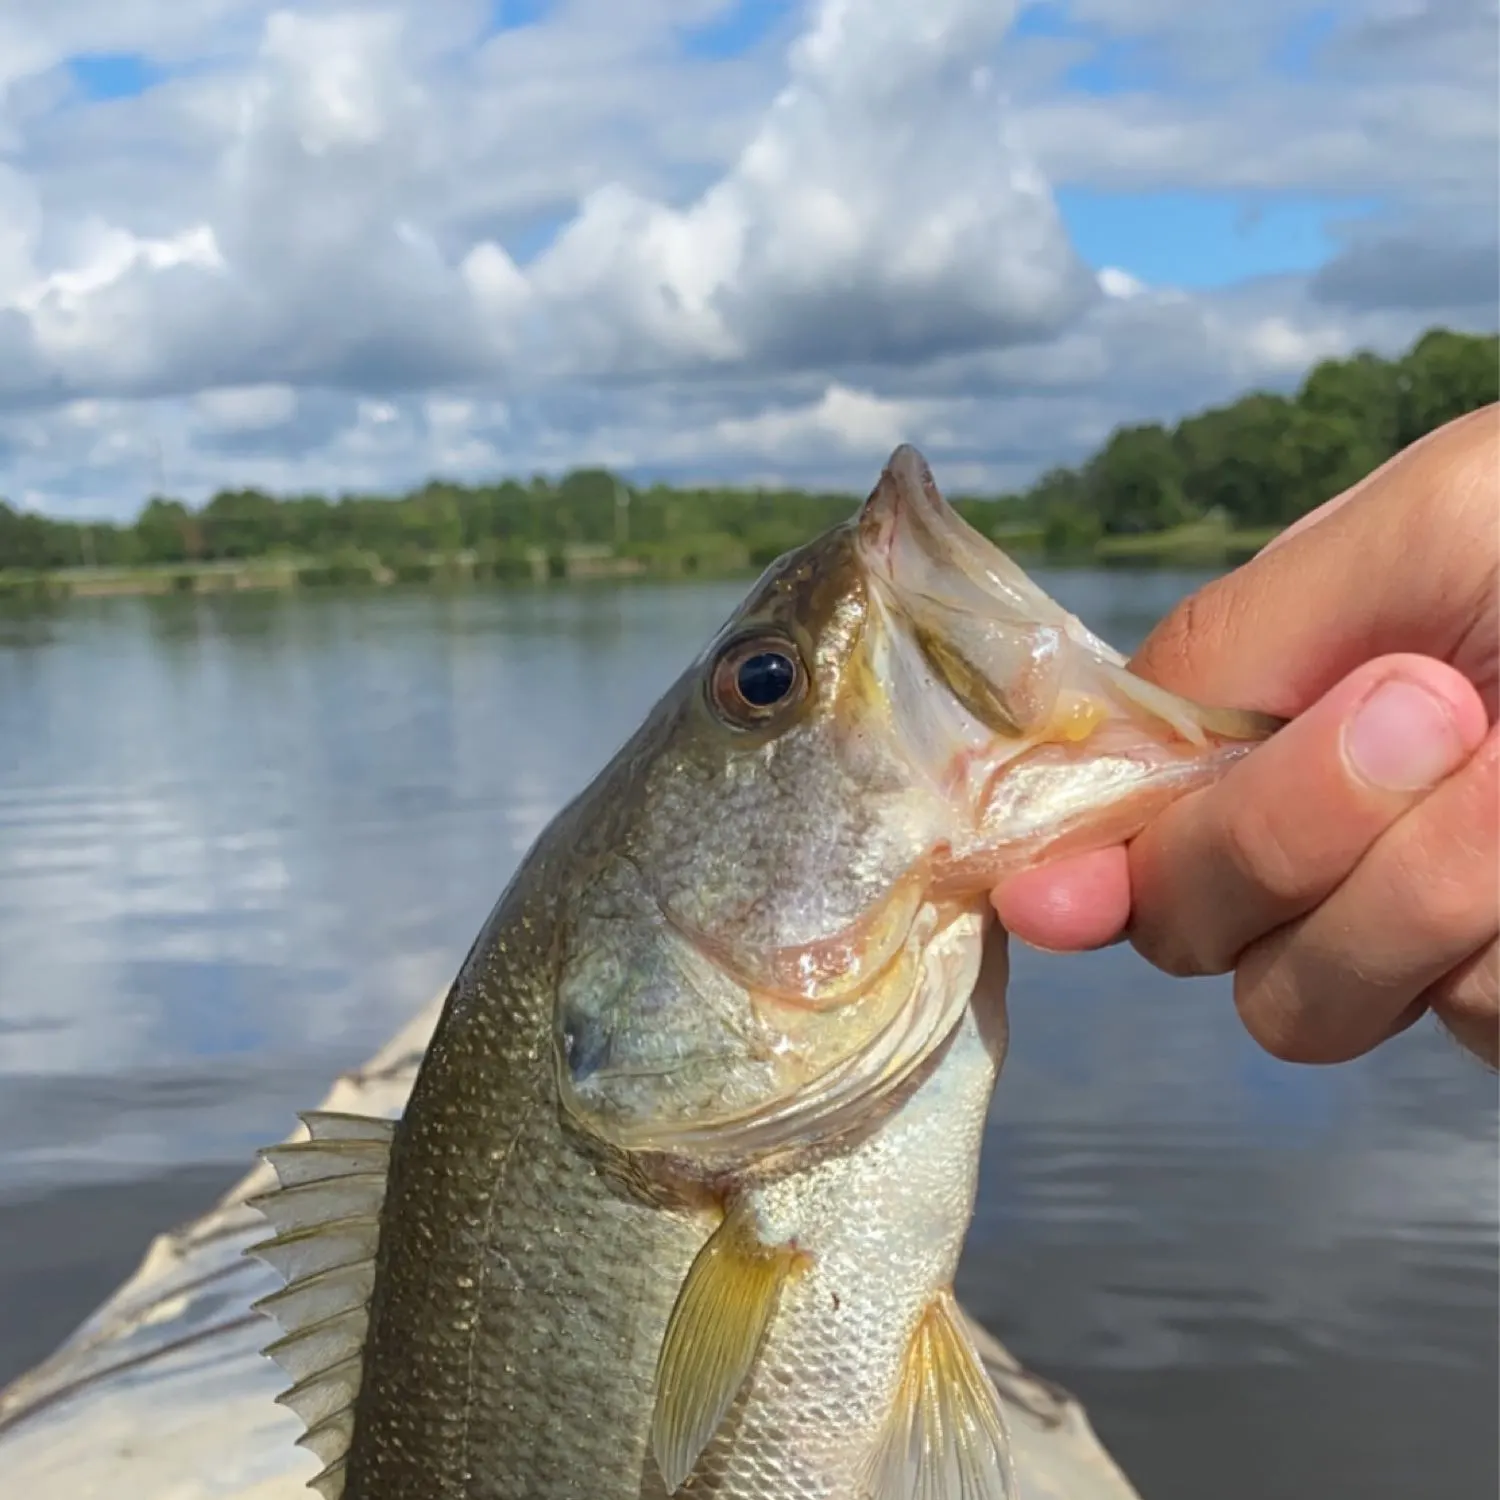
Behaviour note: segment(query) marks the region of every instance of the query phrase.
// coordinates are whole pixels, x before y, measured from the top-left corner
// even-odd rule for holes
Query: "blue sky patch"
[[[1094,268],[1117,267],[1148,284],[1204,289],[1223,286],[1249,277],[1314,271],[1340,248],[1329,232],[1329,222],[1372,210],[1373,203],[1291,196],[1259,198],[1236,193],[1196,191],[1113,192],[1064,186],[1055,191],[1059,209],[1079,254]]]
[[[1307,78],[1314,72],[1319,52],[1337,31],[1338,15],[1334,7],[1322,7],[1293,22],[1274,50],[1271,59],[1278,70],[1297,78]]]
[[[1154,57],[1151,43],[1139,37],[1114,36],[1106,26],[1074,19],[1068,0],[1039,0],[1022,8],[1009,32],[1012,39],[1046,39],[1074,42],[1090,49],[1088,56],[1068,67],[1058,79],[1063,88],[1099,96],[1151,89],[1164,90],[1190,84],[1190,80],[1172,76],[1163,59]],[[1303,81],[1314,74],[1320,52],[1339,27],[1338,8],[1326,4],[1292,20],[1270,49],[1267,60],[1273,71]]]
[[[682,47],[687,56],[706,59],[720,59],[740,56],[752,50],[774,32],[783,21],[801,10],[801,0],[735,0],[708,23],[681,30]]]
[[[1147,50],[1141,43],[1131,40],[1100,39],[1091,56],[1071,66],[1062,75],[1062,86],[1078,92],[1104,96],[1159,87],[1164,83],[1161,67],[1150,62]]]
[[[503,237],[504,249],[518,266],[526,266],[549,248],[573,217],[573,211],[546,215]]]
[[[104,101],[139,96],[165,78],[165,70],[142,55],[131,53],[85,53],[69,58],[66,65],[76,85],[83,94],[91,100]]]
[[[488,30],[491,34],[532,25],[544,20],[553,8],[553,0],[491,0],[490,19]]]
[[[1041,2],[1023,6],[1011,28],[1010,35],[1021,38],[1035,37],[1042,38],[1070,37],[1078,34],[1078,27],[1069,18],[1065,5],[1052,0],[1041,0]]]
[[[1149,46],[1138,38],[1114,37],[1099,26],[1075,22],[1064,4],[1049,1],[1022,8],[1009,34],[1016,39],[1049,39],[1076,42],[1090,49],[1089,55],[1070,65],[1058,79],[1064,89],[1100,96],[1164,86],[1163,68],[1151,59]]]

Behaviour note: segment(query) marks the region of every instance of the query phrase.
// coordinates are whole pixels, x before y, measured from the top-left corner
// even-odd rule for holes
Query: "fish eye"
[[[800,700],[806,688],[806,675],[799,653],[791,643],[779,637],[757,637],[732,643],[721,652],[710,679],[710,696],[719,715],[738,728],[760,727]]]

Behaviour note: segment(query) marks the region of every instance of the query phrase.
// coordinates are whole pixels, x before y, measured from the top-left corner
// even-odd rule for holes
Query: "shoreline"
[[[497,563],[465,551],[389,566],[373,553],[323,558],[271,557],[119,567],[81,567],[38,572],[0,571],[0,600],[40,601],[79,598],[126,597],[296,591],[332,587],[383,589],[402,584],[429,587],[488,585],[532,587],[589,582],[717,582],[755,577],[759,570],[749,558],[702,567],[691,553],[665,567],[660,561],[590,548],[530,555]],[[995,538],[1027,566],[1164,568],[1238,565],[1253,556],[1280,528],[1236,530],[1211,522],[1196,522],[1163,532],[1106,536],[1087,547],[1050,552],[1031,536],[1013,533]]]

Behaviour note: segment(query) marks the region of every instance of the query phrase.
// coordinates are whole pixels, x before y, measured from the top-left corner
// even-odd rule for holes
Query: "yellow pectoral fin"
[[[674,1493],[686,1480],[735,1399],[752,1366],[786,1280],[804,1263],[805,1256],[794,1246],[767,1246],[759,1239],[745,1213],[733,1209],[699,1253],[687,1275],[670,1318],[658,1360],[652,1438],[654,1454],[669,1493]]]
[[[952,1293],[944,1292],[926,1309],[907,1347],[894,1404],[867,1471],[864,1492],[865,1500],[1014,1500],[1017,1493],[1006,1428],[997,1395],[970,1340],[964,1332]]]

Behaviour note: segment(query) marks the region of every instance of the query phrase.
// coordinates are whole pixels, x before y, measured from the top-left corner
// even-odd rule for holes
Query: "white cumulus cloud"
[[[128,515],[159,482],[195,501],[222,484],[349,490],[603,461],[667,476],[766,473],[859,486],[894,442],[913,438],[969,483],[1011,483],[1080,452],[1120,421],[1169,416],[1255,383],[1290,384],[1312,361],[1366,345],[1394,352],[1429,323],[1495,324],[1495,8],[1491,0],[1172,5],[1155,1],[814,0],[765,12],[775,24],[734,56],[693,44],[701,29],[758,12],[757,0],[555,0],[534,23],[495,31],[488,0],[114,0],[61,0],[0,12],[0,495],[59,512]],[[1126,260],[1087,265],[1058,206],[1060,190],[1311,194],[1330,204],[1332,246],[1321,269],[1198,291],[1153,284]],[[100,88],[109,65],[140,75],[130,88]]]

